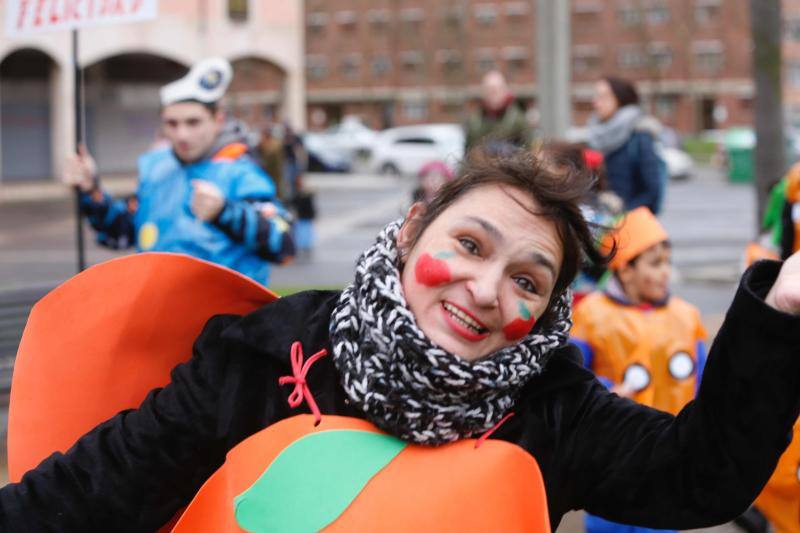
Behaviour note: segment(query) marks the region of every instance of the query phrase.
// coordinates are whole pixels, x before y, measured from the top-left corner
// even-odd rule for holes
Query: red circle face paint
[[[522,301],[518,301],[518,304],[520,316],[505,326],[504,325],[503,331],[505,338],[510,341],[515,341],[524,337],[530,332],[536,321],[535,318]]]
[[[449,282],[451,278],[450,270],[445,261],[435,258],[427,253],[423,253],[419,258],[415,266],[415,274],[417,282],[426,286],[437,286]]]
[[[506,339],[510,341],[515,341],[523,338],[530,332],[536,321],[534,317],[530,315],[530,319],[525,320],[521,318],[517,318],[505,326],[503,328],[503,332]]]

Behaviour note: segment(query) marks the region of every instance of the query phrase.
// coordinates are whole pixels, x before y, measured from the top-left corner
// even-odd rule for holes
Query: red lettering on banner
[[[17,22],[17,29],[22,28],[24,23],[26,14],[27,14],[27,10],[30,4],[30,0],[22,0],[20,3],[20,7],[19,14]]]
[[[52,24],[56,24],[59,20],[58,14],[57,11],[57,0],[51,0],[50,5],[50,9],[49,22]]]
[[[135,13],[139,11],[141,8],[144,2],[144,0],[134,0],[130,8],[131,12],[131,13]]]
[[[38,0],[37,2],[34,21],[32,22],[35,27],[41,26],[42,22],[43,22],[42,17],[42,13],[46,0]]]
[[[80,20],[80,15],[79,11],[78,6],[81,0],[65,0],[64,17],[64,21],[76,20]]]
[[[103,5],[100,11],[100,16],[119,15],[124,14],[124,7],[121,0],[104,0]]]

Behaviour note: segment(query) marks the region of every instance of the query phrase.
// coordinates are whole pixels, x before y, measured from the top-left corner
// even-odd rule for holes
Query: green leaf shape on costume
[[[526,321],[530,319],[531,315],[531,314],[529,310],[522,301],[518,301],[519,312],[522,319]]]
[[[307,435],[293,442],[280,453],[253,485],[234,499],[236,521],[241,528],[249,532],[317,532],[329,525],[345,511],[372,477],[393,460],[406,446],[405,442],[387,435],[357,430],[331,430]]]

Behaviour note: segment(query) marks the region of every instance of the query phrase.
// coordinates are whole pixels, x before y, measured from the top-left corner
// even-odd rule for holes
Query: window
[[[425,100],[417,99],[411,99],[402,101],[402,112],[406,120],[413,121],[423,121],[427,119],[428,113],[428,105]]]
[[[718,41],[697,41],[692,44],[692,48],[695,68],[699,71],[706,74],[713,74],[719,72],[724,65],[724,46]]]
[[[480,48],[475,51],[475,59],[477,68],[479,72],[484,73],[496,68],[495,54],[493,49],[489,48]]]
[[[442,71],[446,74],[452,74],[461,72],[462,68],[462,57],[459,51],[451,49],[447,49],[445,50],[438,50],[436,54],[437,62],[442,65]]]
[[[676,114],[678,105],[678,96],[673,94],[665,95],[656,95],[654,99],[654,110],[657,116],[667,118],[672,117]]]
[[[648,24],[655,25],[660,25],[669,22],[671,14],[668,6],[664,0],[649,0],[645,3],[646,7],[645,16]]]
[[[312,80],[317,80],[324,79],[328,73],[327,58],[323,55],[308,55],[306,58],[306,69],[308,78]]]
[[[232,21],[241,22],[247,21],[248,17],[248,0],[228,0],[228,16]]]
[[[420,71],[422,67],[423,63],[423,54],[419,51],[414,50],[410,51],[405,51],[401,52],[400,57],[402,66],[404,70],[409,71]]]
[[[349,10],[344,10],[336,12],[335,17],[336,22],[341,26],[346,29],[352,29],[356,26],[357,20],[357,15],[355,11]]]
[[[721,0],[695,0],[695,5],[694,14],[696,23],[703,25],[708,25],[715,24],[719,18],[721,10]]]
[[[650,56],[651,64],[658,69],[666,69],[671,66],[673,59],[673,53],[671,47],[666,43],[657,43],[656,42],[648,44],[648,52]]]
[[[527,16],[529,12],[530,6],[530,2],[518,1],[513,1],[509,2],[506,2],[504,6],[504,10],[507,17],[517,19],[521,19]]]
[[[474,15],[479,24],[486,26],[495,24],[497,16],[496,6],[493,4],[477,4],[474,8]]]
[[[618,64],[621,68],[630,69],[636,69],[644,67],[646,64],[646,59],[642,49],[639,45],[625,45],[619,47],[617,57]]]
[[[575,73],[581,73],[595,71],[600,67],[600,51],[598,46],[594,45],[576,45],[572,51],[572,68]]]
[[[314,12],[307,15],[306,23],[308,28],[310,32],[314,33],[318,33],[322,32],[327,25],[329,17],[327,13],[321,12]]]
[[[460,5],[446,6],[443,11],[443,19],[446,26],[452,29],[457,29],[462,27],[464,22],[464,11],[463,6]]]
[[[394,144],[407,145],[433,145],[435,144],[433,139],[425,137],[402,137],[404,138],[399,138],[394,141]]]
[[[788,64],[787,69],[787,78],[789,83],[791,87],[796,89],[800,89],[800,62],[796,61],[793,61]]]
[[[794,41],[800,41],[800,18],[796,17],[787,18],[784,22],[784,37],[789,40]]]
[[[400,18],[403,23],[403,31],[408,35],[415,35],[419,33],[422,26],[425,16],[424,10],[420,8],[404,8],[400,14]]]
[[[367,19],[370,25],[374,28],[378,29],[386,27],[389,23],[391,19],[391,13],[386,9],[374,9],[369,11],[367,15]]]
[[[518,71],[525,68],[529,57],[528,50],[526,47],[518,46],[509,46],[503,48],[501,53],[504,60],[506,61],[508,66],[511,71]]]
[[[373,77],[378,78],[384,77],[386,75],[391,71],[391,62],[390,58],[386,55],[378,55],[372,58],[371,67]]]
[[[342,77],[346,79],[351,80],[358,78],[360,72],[361,58],[361,53],[352,53],[343,57],[340,63],[340,72]]]
[[[642,22],[642,14],[641,10],[638,6],[631,4],[621,4],[617,10],[617,16],[619,23],[623,26],[628,27],[639,26]]]

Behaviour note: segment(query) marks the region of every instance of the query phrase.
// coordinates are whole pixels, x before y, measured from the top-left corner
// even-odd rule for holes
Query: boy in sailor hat
[[[249,157],[242,129],[232,122],[227,124],[219,105],[233,76],[231,65],[223,58],[210,58],[196,64],[185,77],[163,86],[160,91],[162,132],[170,145],[143,154],[138,161],[139,182],[135,198],[116,200],[102,189],[94,160],[84,146],[68,159],[63,177],[64,183],[78,188],[81,194],[81,208],[98,234],[99,243],[114,248],[136,246],[138,250],[184,253],[229,267],[263,284],[269,283],[269,263],[284,263],[292,258],[294,249],[286,213],[275,199],[275,186],[271,178]]]

